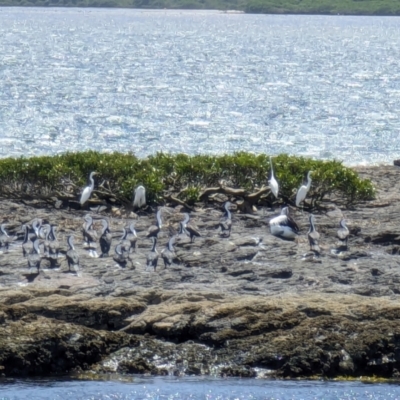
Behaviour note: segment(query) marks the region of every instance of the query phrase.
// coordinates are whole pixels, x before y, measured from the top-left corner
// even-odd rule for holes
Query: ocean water
[[[40,154],[54,154],[68,150],[96,149],[103,151],[131,151],[142,157],[159,151],[214,154],[242,150],[274,154],[283,152],[325,159],[336,158],[351,164],[389,163],[400,155],[400,17],[293,16],[226,14],[216,11],[193,11],[89,9],[0,8],[0,157]]]
[[[141,377],[129,378],[125,377],[123,381],[82,381],[64,380],[16,381],[0,382],[0,400],[7,400],[57,400],[73,399],[78,400],[203,400],[365,400],[391,400],[400,399],[400,386],[396,384],[367,384],[359,382],[329,382],[307,381],[271,381],[247,379],[173,378],[145,378]]]

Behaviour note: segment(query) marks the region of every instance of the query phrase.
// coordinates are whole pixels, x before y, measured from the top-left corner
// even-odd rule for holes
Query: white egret
[[[289,207],[283,207],[280,215],[271,219],[269,222],[270,227],[270,231],[272,235],[286,239],[293,240],[298,236],[299,232],[299,227],[293,219],[289,214]]]
[[[271,190],[271,191],[275,197],[276,198],[278,198],[279,188],[278,182],[276,180],[274,176],[274,174],[272,162],[272,158],[270,157],[271,175],[270,179],[268,181],[269,186]]]
[[[94,188],[94,183],[93,176],[97,174],[96,172],[91,172],[89,178],[90,184],[84,188],[83,192],[82,192],[80,200],[80,204],[82,205],[86,203],[90,197]]]
[[[298,190],[296,196],[296,206],[299,207],[301,202],[303,202],[304,201],[311,186],[311,175],[313,171],[309,171],[307,175],[307,183],[306,185],[302,185]]]
[[[144,186],[138,186],[134,191],[134,195],[133,206],[136,208],[141,208],[141,207],[146,205],[146,191]]]

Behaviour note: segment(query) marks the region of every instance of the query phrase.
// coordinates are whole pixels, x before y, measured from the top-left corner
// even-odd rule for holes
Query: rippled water
[[[17,399],[22,400],[54,399],[95,400],[111,399],[116,400],[167,400],[286,400],[299,399],[332,400],[391,400],[400,399],[400,386],[392,384],[364,384],[360,382],[326,382],[304,381],[293,382],[253,380],[249,379],[217,379],[187,378],[183,379],[173,378],[134,378],[131,382],[103,381],[18,381],[6,383],[0,381],[0,399],[5,400]]]
[[[339,158],[349,164],[362,163],[389,162],[400,155],[400,18],[383,17],[234,15],[210,11],[143,11],[137,10],[0,8],[0,156],[62,152],[90,148],[102,150],[132,151],[143,157],[158,150],[193,153],[203,152],[218,153],[239,150],[273,153],[285,152],[323,158]]]

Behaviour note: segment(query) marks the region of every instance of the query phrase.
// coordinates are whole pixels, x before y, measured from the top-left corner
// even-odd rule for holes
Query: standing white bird
[[[268,181],[269,186],[271,190],[271,191],[275,197],[276,198],[278,198],[279,188],[278,182],[276,180],[274,176],[274,174],[272,162],[272,158],[270,157],[271,175],[270,179]]]
[[[141,208],[141,207],[146,205],[146,191],[144,186],[138,186],[134,191],[134,195],[133,206],[136,208]]]
[[[307,175],[307,183],[306,185],[302,185],[298,190],[296,196],[296,206],[299,207],[301,202],[303,202],[304,201],[311,186],[311,175],[313,171],[309,171]]]
[[[94,188],[94,183],[93,176],[97,174],[96,172],[91,172],[89,178],[90,184],[84,188],[83,192],[82,192],[80,200],[80,204],[82,205],[86,203],[90,197]]]

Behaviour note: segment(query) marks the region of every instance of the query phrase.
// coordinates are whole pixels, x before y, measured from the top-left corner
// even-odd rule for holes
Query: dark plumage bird
[[[74,237],[73,235],[69,235],[67,239],[67,243],[69,248],[66,254],[67,261],[68,263],[69,271],[73,270],[74,272],[78,272],[80,268],[79,257],[74,247]]]
[[[175,251],[173,247],[176,239],[176,235],[170,238],[166,246],[161,252],[161,256],[164,262],[164,264],[165,268],[166,268],[171,265],[172,265],[173,261],[176,257]]]
[[[102,226],[102,231],[99,242],[101,251],[101,255],[100,256],[101,258],[106,257],[108,257],[112,242],[112,236],[109,227],[109,223],[106,219],[102,219],[104,220],[101,220],[103,227]]]
[[[224,215],[220,220],[220,221],[219,225],[221,229],[221,231],[220,235],[223,237],[229,237],[231,232],[232,222],[231,214],[230,209],[231,204],[228,200],[228,202],[226,202],[224,206],[225,210],[225,214]]]
[[[154,269],[155,272],[157,266],[158,260],[158,253],[156,249],[157,239],[157,237],[156,236],[152,236],[153,245],[151,250],[149,254],[147,256],[147,267],[152,266]]]
[[[89,251],[89,256],[94,257],[98,257],[97,250],[97,244],[98,236],[97,232],[93,229],[93,219],[88,213],[84,218],[85,224],[84,222],[83,229],[83,234],[85,242],[88,243]]]
[[[337,232],[337,236],[339,239],[342,247],[343,247],[347,248],[348,244],[348,238],[350,233],[348,227],[347,229],[346,223],[344,218],[343,217],[340,221],[340,227]]]
[[[271,219],[269,222],[270,227],[270,231],[272,235],[286,239],[293,240],[298,236],[299,232],[299,228],[297,224],[289,214],[289,207],[283,207],[280,215]]]
[[[184,213],[184,216],[185,218],[183,222],[183,230],[185,230],[189,235],[192,243],[193,242],[195,237],[200,237],[201,235],[197,227],[194,223],[190,222],[189,223],[190,217],[188,213]]]
[[[129,226],[129,231],[127,231],[126,238],[126,240],[130,241],[130,249],[136,250],[137,234],[134,225],[133,221]]]
[[[51,227],[49,224],[45,224],[40,227],[39,234],[39,236],[42,240],[43,238],[43,252],[45,257],[48,257],[49,255],[50,239]]]
[[[156,216],[156,225],[154,225],[150,226],[146,235],[147,238],[154,237],[158,238],[158,233],[159,233],[162,227],[161,212],[162,209],[161,208],[157,211]]]
[[[26,257],[29,255],[27,254],[31,254],[33,250],[33,243],[30,237],[30,234],[28,225],[24,224],[22,227],[24,231],[24,239],[22,245],[23,256]]]
[[[129,260],[130,262],[129,255],[129,251],[126,251],[121,243],[119,243],[115,248],[115,254],[113,257],[114,261],[118,263],[122,268],[125,268],[128,262]]]
[[[55,260],[58,258],[59,254],[59,246],[60,248],[59,242],[57,238],[56,231],[57,227],[55,225],[51,225],[49,239],[50,239],[49,248],[49,254],[51,258]]]
[[[12,240],[9,236],[5,229],[5,226],[6,228],[7,224],[1,224],[0,227],[0,250],[1,254],[4,250],[8,250],[9,246],[9,244]]]
[[[28,257],[28,263],[29,273],[31,274],[36,273],[34,272],[39,273],[41,261],[41,258],[39,246],[39,239],[36,239],[33,243],[33,253],[29,254]],[[36,269],[36,271],[33,270]]]
[[[123,234],[120,240],[120,243],[122,251],[127,252],[129,255],[131,248],[131,244],[130,240],[127,239],[128,231],[125,226],[123,229]]]
[[[310,214],[309,220],[310,224],[310,227],[308,233],[308,238],[310,246],[310,250],[318,257],[321,251],[319,246],[319,242],[320,234],[316,231],[315,224],[315,218],[313,214]]]

